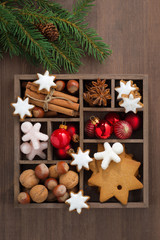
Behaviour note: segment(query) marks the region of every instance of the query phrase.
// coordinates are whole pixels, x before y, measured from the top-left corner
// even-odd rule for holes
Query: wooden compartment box
[[[89,204],[91,208],[141,208],[148,207],[149,202],[148,195],[149,178],[148,173],[148,77],[145,75],[136,75],[138,74],[128,75],[90,74],[81,75],[77,74],[73,75],[66,74],[64,75],[56,75],[56,79],[61,79],[67,81],[70,79],[74,79],[79,81],[79,93],[80,113],[79,117],[63,117],[63,115],[59,115],[54,118],[26,118],[25,121],[38,122],[42,123],[41,131],[49,135],[50,136],[53,130],[57,128],[59,123],[66,122],[73,122],[77,124],[79,128],[80,142],[75,147],[80,146],[83,150],[90,149],[92,158],[93,153],[97,151],[97,143],[102,143],[106,141],[112,144],[118,141],[125,144],[128,153],[132,153],[135,159],[141,162],[140,173],[141,178],[140,180],[144,185],[143,189],[134,191],[130,191],[128,204],[125,207],[113,198],[104,203],[99,203],[99,194],[96,188],[87,186],[87,181],[91,174],[91,171],[82,170],[79,174],[79,189],[83,189],[85,195],[90,195],[91,198]],[[112,134],[111,138],[105,140],[101,139],[88,139],[84,133],[84,127],[85,123],[89,118],[90,116],[95,115],[101,117],[101,118],[105,116],[107,112],[114,111],[124,115],[124,108],[119,107],[117,99],[117,94],[114,88],[119,85],[120,79],[127,80],[133,80],[140,89],[140,91],[144,105],[143,109],[138,110],[138,114],[142,117],[143,121],[142,127],[138,131],[133,133],[130,139],[122,140],[117,138]],[[37,158],[32,161],[26,160],[25,156],[20,151],[21,138],[22,134],[20,128],[21,123],[18,117],[14,117],[14,203],[16,207],[27,208],[58,208],[69,207],[62,203],[55,203],[57,202],[49,203],[45,202],[41,204],[33,203],[26,205],[18,204],[17,197],[21,189],[19,178],[20,174],[23,170],[36,167],[36,165],[43,162],[48,165],[56,164],[59,160],[55,158],[53,148],[50,143],[48,149],[46,150],[47,156],[47,160],[41,160]],[[96,78],[106,79],[110,90],[112,99],[108,103],[107,107],[90,107],[83,99],[83,93],[85,90],[85,85],[91,81],[98,79]],[[18,96],[24,97],[24,91],[22,88],[23,82],[37,80],[37,75],[15,75],[14,82],[14,102]],[[72,160],[64,160],[69,163]]]

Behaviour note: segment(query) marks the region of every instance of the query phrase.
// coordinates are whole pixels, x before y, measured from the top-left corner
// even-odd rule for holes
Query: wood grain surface
[[[113,54],[104,64],[100,65],[90,57],[83,60],[84,64],[80,69],[79,73],[97,73],[138,74],[143,73],[149,75],[149,119],[150,123],[149,134],[149,148],[150,182],[149,186],[150,190],[150,205],[148,209],[92,209],[83,211],[80,217],[76,212],[70,213],[64,209],[14,209],[13,202],[13,126],[12,108],[9,106],[13,99],[13,74],[24,74],[28,73],[33,74],[38,71],[42,71],[42,68],[36,68],[30,65],[20,58],[13,58],[12,60],[6,55],[0,66],[1,114],[1,156],[0,179],[0,239],[5,240],[38,240],[45,239],[49,240],[76,239],[95,240],[99,239],[122,240],[160,240],[160,189],[159,185],[160,167],[159,151],[160,137],[159,131],[160,117],[160,110],[159,106],[160,100],[160,51],[159,47],[160,39],[160,4],[159,0],[97,0],[96,5],[93,9],[88,18],[91,24],[111,47],[113,50]],[[69,9],[71,8],[73,0],[56,0]]]

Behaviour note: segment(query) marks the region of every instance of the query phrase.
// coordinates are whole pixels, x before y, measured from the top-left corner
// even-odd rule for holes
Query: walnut
[[[28,189],[29,188],[31,188],[39,183],[39,179],[36,177],[35,172],[34,170],[30,169],[23,171],[20,176],[19,179],[19,180],[22,185],[23,186]]]

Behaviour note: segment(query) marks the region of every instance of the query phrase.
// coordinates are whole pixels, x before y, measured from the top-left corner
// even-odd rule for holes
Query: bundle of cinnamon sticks
[[[49,112],[55,112],[64,114],[70,116],[78,116],[79,114],[79,107],[78,98],[65,93],[54,90],[50,100],[47,104],[48,110],[50,110]],[[44,107],[46,97],[48,94],[46,90],[41,90],[39,93],[38,89],[38,85],[32,82],[28,82],[26,86],[25,96],[28,97],[29,97],[29,102],[34,105],[40,107]]]

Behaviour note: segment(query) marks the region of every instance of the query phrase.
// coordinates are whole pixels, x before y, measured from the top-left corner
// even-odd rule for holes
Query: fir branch
[[[78,0],[80,1],[76,1],[74,5],[73,3],[73,7],[72,9],[74,17],[82,18],[82,17],[84,18],[88,13],[91,9],[91,7],[95,5],[95,4],[92,3],[96,0]]]
[[[53,47],[52,51],[53,57],[54,58],[55,58],[57,63],[61,68],[63,65],[64,70],[71,72],[77,72],[77,68],[80,66],[81,62],[78,62],[80,61],[72,56],[69,56],[67,52],[66,52],[64,48],[63,43],[59,43],[61,42],[57,43],[51,43],[51,44]]]

